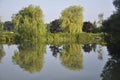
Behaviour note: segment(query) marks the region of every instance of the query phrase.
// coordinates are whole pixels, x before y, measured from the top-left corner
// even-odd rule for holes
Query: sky
[[[40,7],[42,10],[44,15],[44,19],[45,23],[48,23],[54,20],[59,18],[61,15],[62,10],[64,10],[64,9],[69,7],[70,6],[75,5],[82,6],[84,9],[83,13],[84,17],[84,21],[89,21],[93,22],[98,20],[98,14],[103,13],[104,15],[104,19],[108,18],[113,12],[114,11],[115,11],[114,7],[112,3],[113,0],[0,0],[0,15],[3,22],[6,21],[10,21],[13,14],[14,14],[18,13],[21,9],[30,5],[31,4],[35,6],[40,6]]]

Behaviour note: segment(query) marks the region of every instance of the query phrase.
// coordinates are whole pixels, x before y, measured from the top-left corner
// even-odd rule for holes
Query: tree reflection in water
[[[68,44],[64,46],[63,49],[63,50],[60,56],[61,62],[65,67],[71,70],[81,70],[83,67],[83,54],[81,53],[82,45],[80,44]]]
[[[109,39],[107,42],[107,46],[110,56],[111,54],[111,58],[109,58],[108,62],[106,64],[103,69],[102,74],[101,73],[102,80],[120,80],[120,74],[119,76],[120,70],[120,38],[119,40],[114,37],[114,39]]]
[[[3,50],[3,46],[1,44],[0,47],[0,63],[2,63],[2,58],[3,58],[5,54]]]
[[[44,54],[46,50],[46,48],[45,44],[34,43],[28,42],[24,42],[26,43],[23,43],[19,45],[19,52],[16,52],[14,56],[13,57],[13,62],[18,65],[25,70],[31,73],[35,72],[39,72],[42,68],[43,66]]]
[[[95,44],[84,44],[82,48],[83,48],[84,52],[91,53],[89,52],[94,51],[96,53],[98,53],[98,59],[101,60],[103,59],[103,52],[104,54],[103,47],[102,46],[94,43]]]
[[[53,56],[56,57],[59,55],[57,54],[61,54],[62,49],[58,46],[51,45],[49,48],[51,49],[52,53]]]

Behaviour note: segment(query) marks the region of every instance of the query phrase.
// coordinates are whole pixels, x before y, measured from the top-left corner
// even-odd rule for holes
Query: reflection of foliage
[[[5,55],[3,50],[3,46],[1,44],[0,47],[0,63],[3,61],[1,61],[4,55]]]
[[[109,59],[105,66],[101,75],[102,79],[103,80],[120,80],[120,74],[119,76],[120,70],[120,56],[119,58],[117,57],[113,57]]]
[[[103,71],[101,75],[102,79],[103,80],[120,80],[120,75],[119,77],[120,69],[120,38],[119,34],[112,34],[112,37],[109,36],[107,40],[106,39],[107,43],[107,48],[109,52],[109,55],[111,55],[111,57],[106,64],[103,69]]]
[[[92,46],[89,44],[85,44],[83,47],[83,49],[84,51],[89,53],[92,49]]]
[[[43,61],[45,50],[45,45],[43,44],[32,44],[27,43],[23,44],[20,44],[20,45],[19,49],[20,47],[19,52],[15,52],[17,53],[13,56],[13,62],[19,65],[20,67],[25,69],[25,70],[30,72],[31,73],[36,72],[41,70],[43,66]]]
[[[71,70],[79,70],[83,68],[82,61],[83,63],[83,55],[81,53],[82,46],[78,44],[72,44],[70,45],[66,45],[65,44],[64,49],[60,57],[61,57],[62,63],[65,67]]]
[[[50,46],[51,51],[54,52],[51,54],[55,57],[57,57],[57,54],[60,53],[61,53],[61,48],[60,50],[59,46]]]
[[[83,49],[84,51],[89,53],[90,51],[94,50],[95,52],[96,48],[96,44],[94,43],[92,44],[87,44],[83,45]]]

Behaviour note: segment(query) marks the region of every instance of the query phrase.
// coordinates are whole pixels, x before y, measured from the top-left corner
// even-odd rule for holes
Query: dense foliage
[[[51,22],[49,28],[50,26],[49,31],[52,33],[62,32],[62,28],[61,28],[59,19],[57,19]]]
[[[108,19],[103,22],[104,30],[105,32],[110,33],[115,33],[115,34],[120,32],[120,0],[114,0],[113,3],[116,9],[116,13],[115,11]]]
[[[92,32],[94,29],[94,25],[90,22],[84,22],[83,25],[82,30],[85,32]]]
[[[64,32],[71,33],[81,33],[82,32],[83,20],[83,16],[82,11],[83,13],[83,8],[79,6],[71,6],[62,11],[60,19],[61,21],[61,27],[62,27]]]
[[[2,28],[3,26],[3,22],[1,20],[1,16],[0,19],[0,32],[4,29]]]
[[[29,7],[24,8],[21,10],[20,10],[18,14],[14,15],[13,14],[12,21],[13,23],[15,28],[15,32],[16,32],[20,35],[21,39],[25,39],[29,40],[33,39],[32,40],[37,38],[41,35],[44,35],[46,33],[46,29],[44,24],[43,21],[43,15],[42,10],[38,7],[40,6],[35,6],[35,7],[31,5],[27,6]]]
[[[109,20],[105,20],[103,23],[105,33],[106,32],[111,33],[115,33],[120,32],[120,21],[119,23],[120,19],[120,14],[118,13],[116,13],[112,15],[107,19]]]

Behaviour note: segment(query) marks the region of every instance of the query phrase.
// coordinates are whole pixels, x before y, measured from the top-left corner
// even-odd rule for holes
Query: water
[[[100,80],[104,77],[101,77],[102,74],[104,70],[104,67],[111,57],[111,56],[108,55],[108,52],[106,46],[101,46],[103,45],[96,44],[95,48],[89,46],[93,45],[91,44],[86,46],[81,44],[80,45],[76,44],[65,45],[63,46],[44,45],[42,45],[43,49],[39,49],[38,53],[37,55],[37,48],[34,49],[36,50],[31,50],[30,52],[30,48],[23,48],[19,46],[21,45],[9,45],[5,44],[7,45],[1,45],[1,51],[3,55],[1,59],[0,68],[0,80]],[[43,55],[39,55],[39,54],[41,54]],[[25,55],[22,54],[24,53]],[[28,56],[29,54],[29,58]],[[19,55],[16,55],[17,54]]]

